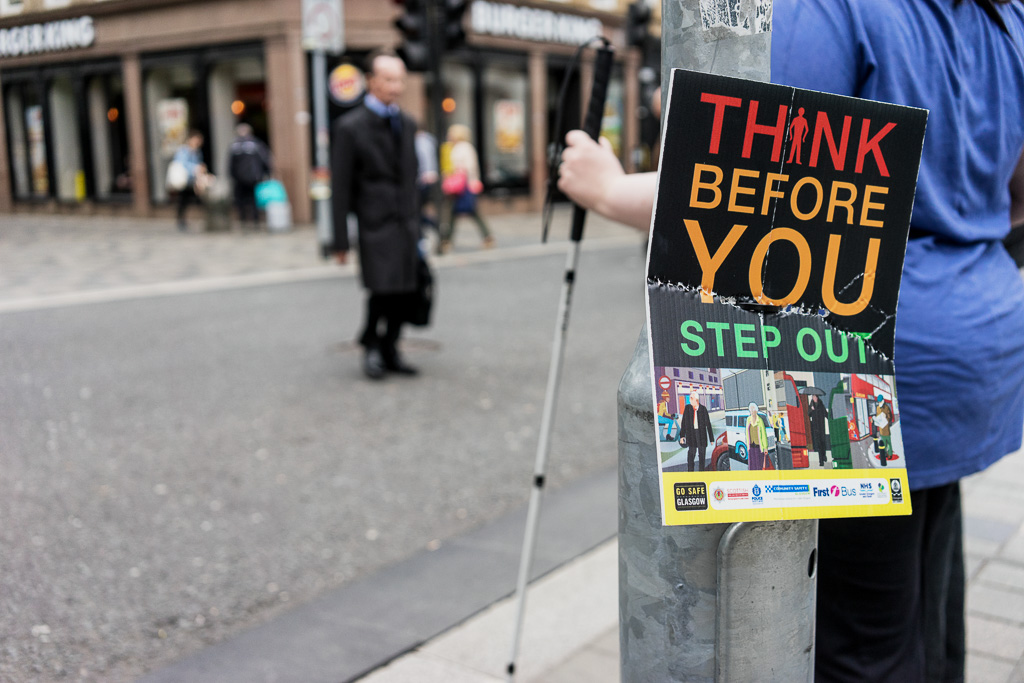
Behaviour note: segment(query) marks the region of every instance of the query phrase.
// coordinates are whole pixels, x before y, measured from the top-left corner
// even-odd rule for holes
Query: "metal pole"
[[[810,681],[813,676],[813,627],[814,621],[816,521],[752,523],[665,527],[661,526],[660,477],[651,395],[652,380],[645,329],[619,387],[619,578],[621,680],[625,683],[665,683],[673,681]],[[769,80],[771,34],[746,31],[743,26],[704,25],[701,11],[734,4],[704,0],[662,0],[662,82],[667,85],[672,67],[764,81]],[[739,4],[741,11],[771,10],[771,0]]]
[[[315,161],[318,177],[326,175],[330,160],[329,147],[330,143],[328,106],[326,88],[327,79],[326,68],[326,55],[323,49],[312,50],[313,113],[315,136]],[[328,189],[330,185],[326,185],[314,194],[314,199],[318,239],[322,251],[326,256],[326,250],[332,239],[332,209]]]

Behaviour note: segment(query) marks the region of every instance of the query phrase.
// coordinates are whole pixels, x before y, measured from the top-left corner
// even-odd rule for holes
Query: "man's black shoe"
[[[384,360],[385,369],[390,372],[397,374],[412,376],[418,374],[418,369],[405,363],[401,358],[402,357],[396,355],[394,358]]]
[[[363,369],[366,376],[372,379],[377,380],[384,378],[386,372],[384,360],[379,350],[375,349],[368,349],[365,354],[364,359]]]

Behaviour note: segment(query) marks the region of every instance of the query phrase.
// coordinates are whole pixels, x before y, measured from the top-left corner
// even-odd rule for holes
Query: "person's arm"
[[[657,178],[656,173],[626,174],[606,138],[597,143],[581,130],[573,130],[566,135],[567,146],[562,155],[562,162],[559,167],[558,188],[580,206],[606,217],[642,230],[649,230],[653,209]]]
[[[1011,207],[1010,214],[1012,228],[1019,228],[1024,227],[1024,155],[1022,155],[1018,163],[1010,182]]]
[[[1003,241],[1004,245],[1018,267],[1024,266],[1024,155],[1022,155],[1012,176],[1009,185],[1011,203],[1010,210],[1010,222],[1011,228],[1009,233]]]

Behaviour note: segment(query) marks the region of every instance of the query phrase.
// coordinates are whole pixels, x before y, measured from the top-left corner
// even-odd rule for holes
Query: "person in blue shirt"
[[[964,575],[959,480],[1020,448],[1024,418],[1024,289],[1018,269],[1001,242],[1021,216],[1024,176],[1024,5],[1006,0],[774,0],[772,74],[775,83],[929,109],[929,115],[897,313],[895,359],[904,444],[913,508],[912,516],[821,520],[819,527],[815,676],[817,681],[963,681],[965,656]],[[580,131],[571,131],[560,171],[559,187],[581,205],[646,231],[650,223],[655,187],[654,174],[624,175],[605,140],[597,144]]]
[[[188,204],[197,202],[196,183],[206,172],[206,167],[203,159],[202,146],[204,138],[201,132],[192,129],[189,133],[185,143],[175,153],[173,161],[178,162],[184,166],[188,173],[187,185],[178,193],[177,212],[177,221],[178,229],[183,232],[187,230],[186,212]]]

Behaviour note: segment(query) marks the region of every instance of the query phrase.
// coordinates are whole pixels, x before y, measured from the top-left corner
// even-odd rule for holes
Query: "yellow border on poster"
[[[877,469],[757,471],[753,472],[662,472],[664,523],[671,526],[678,525],[804,519],[892,516],[909,515],[912,511],[906,469],[894,469],[890,471]],[[727,485],[731,483],[752,482],[767,484],[797,480],[820,480],[822,487],[838,480],[867,478],[900,479],[903,498],[903,503],[890,502],[874,504],[768,507],[739,510],[715,510],[710,506],[711,482]],[[674,485],[682,483],[693,483],[704,482],[710,504],[707,510],[677,510],[675,505]]]

